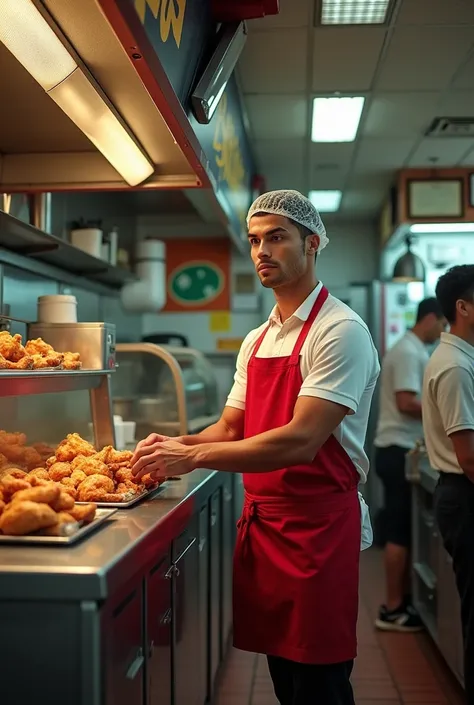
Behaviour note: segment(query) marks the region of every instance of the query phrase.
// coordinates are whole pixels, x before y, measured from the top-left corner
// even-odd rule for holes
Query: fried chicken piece
[[[81,505],[76,504],[68,513],[78,522],[83,522],[88,523],[92,522],[95,517],[96,512],[97,508],[96,504],[92,503]]]
[[[0,499],[0,517],[5,509],[6,505],[6,504],[3,500]]]
[[[52,346],[47,343],[41,338],[36,339],[28,340],[25,346],[25,350],[27,354],[32,355],[36,355],[47,356],[53,354],[56,352]]]
[[[24,501],[29,501],[53,505],[58,501],[61,491],[59,485],[53,482],[49,482],[49,483],[16,492],[12,499],[13,503]]]
[[[59,482],[65,478],[71,476],[72,470],[71,464],[68,462],[57,462],[50,466],[48,472],[50,478],[56,482]]]
[[[148,474],[139,479],[139,484],[141,484],[148,490],[154,487],[157,487],[160,483],[159,481],[154,478],[152,478],[150,474]]]
[[[63,368],[66,370],[77,370],[82,368],[82,364],[79,353],[65,352],[63,359]]]
[[[76,501],[77,497],[77,489],[71,486],[64,486],[62,490],[70,496],[71,496],[74,501]]]
[[[18,479],[25,479],[28,481],[27,473],[25,471],[18,468],[13,468],[15,469],[9,468],[9,473],[13,478]]]
[[[130,462],[134,454],[130,451],[119,451],[115,450],[112,446],[106,446],[96,454],[96,458],[109,465],[117,464],[120,465],[124,465]]]
[[[10,370],[14,371],[23,370],[29,370],[33,369],[33,358],[30,356],[25,356],[14,362],[7,359],[0,353],[0,369],[5,370]]]
[[[114,478],[117,483],[122,483],[133,482],[133,476],[131,468],[127,467],[119,467],[114,473]],[[110,465],[110,469],[112,469]]]
[[[74,479],[73,481],[71,477],[64,477],[59,483],[67,488],[70,488],[75,489],[75,484]]]
[[[96,454],[95,448],[88,442],[81,438],[78,433],[69,434],[58,446],[55,454],[58,461],[67,462],[71,462],[76,456],[81,455],[88,457]]]
[[[39,454],[42,458],[43,461],[54,455],[54,448],[43,442],[36,442],[38,443],[33,443],[31,447],[35,449]]]
[[[0,430],[0,445],[4,444],[9,445],[25,445],[27,439],[26,434],[20,432],[16,432],[10,433],[4,430]]]
[[[28,474],[28,479],[30,482],[32,487],[37,487],[46,485],[51,483],[52,482],[50,478],[46,479],[41,478],[35,475],[31,476],[31,478]]]
[[[73,482],[75,487],[77,488],[79,484],[80,484],[86,479],[87,475],[81,470],[78,469],[73,471],[70,478]]]
[[[31,356],[33,361],[33,369],[38,369],[53,368],[58,367],[62,364],[64,356],[60,353],[55,353],[49,354],[51,355],[43,356],[36,354]]]
[[[13,495],[17,492],[30,489],[31,485],[27,480],[23,479],[19,479],[7,474],[0,479],[0,484],[3,490],[4,495]]]
[[[2,446],[2,451],[5,456],[10,463],[16,463],[22,465],[24,458],[26,450],[24,446],[16,445],[12,445],[8,446]]]
[[[27,535],[56,524],[57,522],[57,516],[53,509],[47,504],[28,501],[21,501],[13,503],[6,508],[0,517],[0,530],[7,535]]]
[[[71,465],[74,470],[80,470],[88,476],[96,474],[105,475],[112,478],[112,474],[106,464],[97,459],[97,453],[93,456],[86,457],[82,456],[78,456],[72,461]]]
[[[24,448],[24,454],[22,464],[29,470],[36,468],[40,466],[42,462],[42,458],[40,454],[39,454],[37,450],[31,447]]]
[[[68,492],[60,490],[57,499],[49,505],[57,512],[68,511],[74,507],[75,500],[73,498]]]
[[[46,468],[47,468],[51,467],[54,463],[58,462],[57,456],[53,455],[52,456],[46,459],[45,464]]]
[[[122,494],[135,493],[140,492],[139,486],[135,484],[130,481],[126,481],[118,484],[116,490],[117,494]]]
[[[0,334],[0,354],[5,359],[12,362],[17,362],[25,356],[26,351],[22,344],[22,337],[18,334],[12,335],[7,331],[2,331]]]
[[[104,475],[97,474],[88,476],[78,487],[78,501],[87,502],[102,501],[103,496],[108,493],[114,493],[115,487],[113,480]]]
[[[37,532],[38,535],[45,536],[59,536],[64,535],[64,525],[69,524],[76,525],[77,523],[75,519],[67,512],[57,512],[57,523],[54,525],[47,528],[41,530]]]
[[[33,481],[33,478],[36,478],[41,479],[46,481],[50,480],[50,477],[47,470],[43,468],[39,467],[32,470],[28,473],[28,480]]]

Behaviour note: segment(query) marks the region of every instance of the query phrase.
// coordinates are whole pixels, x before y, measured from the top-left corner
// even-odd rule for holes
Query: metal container
[[[18,536],[0,535],[0,546],[11,544],[20,544],[28,546],[34,545],[43,546],[68,546],[76,543],[99,528],[105,522],[118,510],[114,508],[109,508],[105,509],[97,509],[95,519],[90,523],[79,525],[72,525],[79,528],[69,535],[61,536],[44,536],[32,535]]]
[[[29,325],[28,330],[28,338],[32,339],[40,337],[58,352],[76,352],[80,354],[83,369],[96,370],[115,370],[116,329],[114,324],[101,322],[67,323],[58,324],[37,322]]]
[[[169,418],[169,405],[166,404],[166,400],[161,398],[154,399],[148,398],[144,398],[139,400],[138,411],[138,417],[141,421],[145,421],[152,424],[156,422],[167,421]]]

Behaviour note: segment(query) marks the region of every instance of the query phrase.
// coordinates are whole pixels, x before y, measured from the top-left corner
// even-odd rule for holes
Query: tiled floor
[[[359,654],[354,672],[353,683],[357,705],[465,705],[462,692],[451,676],[436,650],[426,635],[381,634],[374,631],[373,622],[377,608],[383,592],[383,576],[380,552],[374,550],[363,554],[361,582],[361,605],[359,623]],[[223,672],[216,705],[277,705],[264,657],[233,650]]]

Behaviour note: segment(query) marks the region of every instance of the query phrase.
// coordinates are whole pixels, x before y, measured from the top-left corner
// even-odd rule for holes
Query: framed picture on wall
[[[469,205],[474,208],[474,173],[469,174]]]
[[[435,180],[408,180],[407,185],[407,214],[410,219],[425,218],[460,218],[464,217],[463,192],[463,179],[437,179]]]

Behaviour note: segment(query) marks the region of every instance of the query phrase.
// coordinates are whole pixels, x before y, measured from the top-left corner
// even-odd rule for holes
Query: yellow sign
[[[238,352],[240,349],[245,338],[224,338],[222,339],[217,339],[216,344],[217,350],[229,352]]]
[[[244,195],[242,207],[237,208],[239,217],[242,223],[245,223],[247,207],[246,200],[245,178],[246,174],[242,153],[232,114],[228,107],[228,101],[226,93],[223,94],[217,110],[216,123],[213,142],[213,148],[216,153],[215,160],[219,170],[219,182],[226,182],[230,190],[236,192],[243,191]]]
[[[167,42],[171,31],[178,49],[180,45],[186,8],[186,0],[134,0],[135,8],[142,24],[145,24],[146,7],[147,5],[156,20],[159,16],[160,28],[160,36],[163,43]]]
[[[211,332],[228,332],[231,328],[231,315],[229,311],[216,311],[210,313],[209,320],[209,327]]]

